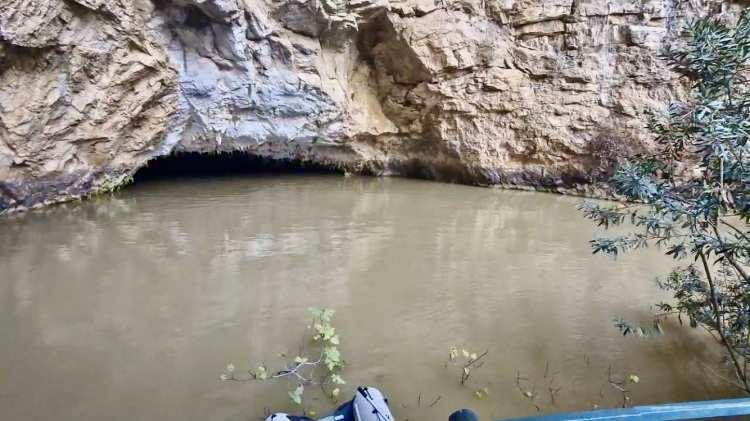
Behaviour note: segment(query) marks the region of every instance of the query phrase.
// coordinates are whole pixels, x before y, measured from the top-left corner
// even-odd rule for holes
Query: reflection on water
[[[613,318],[647,319],[650,304],[664,298],[650,280],[667,263],[655,253],[629,256],[616,262],[591,254],[586,242],[595,232],[576,210],[578,199],[535,193],[500,191],[407,180],[308,176],[251,177],[149,181],[107,198],[0,219],[0,413],[3,419],[71,419],[250,420],[262,415],[265,408],[289,410],[284,385],[219,383],[216,378],[229,360],[244,370],[261,361],[274,366],[277,352],[295,352],[310,306],[334,307],[349,366],[344,372],[350,390],[358,383],[374,384],[389,393],[398,420],[442,420],[455,408],[472,405],[486,419],[537,413],[532,403],[549,412],[617,405],[622,398],[607,386],[607,367],[620,374],[638,374],[642,382],[632,387],[634,403],[727,397],[734,393],[704,369],[706,364],[718,370],[719,351],[702,334],[668,325],[668,336],[641,340],[621,337],[611,323]],[[458,386],[459,375],[443,368],[451,345],[491,350],[485,366],[475,373],[476,386],[488,385],[490,398],[475,400],[470,390]],[[519,371],[538,392],[533,402],[522,396],[514,383]],[[551,382],[560,389],[553,406],[547,391]],[[319,412],[333,405],[323,400],[312,403]]]

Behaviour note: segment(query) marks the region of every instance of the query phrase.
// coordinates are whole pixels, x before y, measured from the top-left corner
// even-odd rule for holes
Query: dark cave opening
[[[197,29],[201,29],[206,28],[210,25],[211,21],[209,17],[204,13],[196,7],[188,7],[186,16],[183,24],[189,27]]]
[[[178,153],[153,159],[145,166],[138,170],[134,176],[134,182],[141,182],[149,180],[176,177],[206,177],[248,175],[309,174],[335,174],[341,172],[332,167],[301,160],[284,160],[271,159],[240,152],[210,154],[200,153]]]

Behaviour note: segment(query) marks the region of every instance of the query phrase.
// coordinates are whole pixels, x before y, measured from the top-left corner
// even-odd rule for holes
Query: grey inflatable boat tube
[[[395,421],[388,406],[388,401],[378,389],[370,387],[358,387],[354,399],[339,406],[334,413],[318,420],[319,421]],[[268,421],[317,421],[312,419],[307,417],[294,416],[283,413],[274,413],[265,420]]]

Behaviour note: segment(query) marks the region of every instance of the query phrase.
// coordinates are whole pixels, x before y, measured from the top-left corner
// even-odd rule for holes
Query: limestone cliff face
[[[62,200],[113,187],[153,158],[176,152],[244,152],[277,159],[300,159],[375,174],[399,174],[486,185],[498,184],[584,190],[610,160],[648,147],[649,138],[643,127],[645,111],[660,107],[683,91],[678,79],[656,57],[661,48],[678,37],[682,25],[691,17],[722,13],[732,16],[747,3],[714,0],[239,0],[2,0],[0,7],[0,211]]]

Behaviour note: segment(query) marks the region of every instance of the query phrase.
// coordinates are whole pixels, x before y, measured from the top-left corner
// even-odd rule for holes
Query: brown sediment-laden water
[[[653,282],[654,274],[666,271],[671,263],[654,249],[613,260],[591,254],[587,241],[598,232],[575,208],[581,199],[538,193],[493,190],[410,180],[307,175],[182,178],[145,181],[111,196],[0,218],[0,404],[3,419],[214,420],[249,420],[262,416],[265,410],[293,410],[284,383],[237,383],[217,381],[229,361],[242,371],[264,363],[273,369],[280,363],[277,353],[295,353],[309,319],[307,309],[312,306],[333,308],[345,359],[343,398],[358,384],[375,385],[386,392],[398,420],[444,420],[453,409],[470,406],[486,419],[622,405],[624,396],[608,382],[635,374],[641,381],[624,385],[631,392],[627,405],[728,397],[737,394],[716,375],[723,372],[720,348],[701,332],[673,323],[664,324],[665,336],[642,338],[622,337],[613,319],[650,320],[651,305],[668,298]],[[488,353],[466,386],[459,386],[460,368],[445,367],[450,347]],[[307,403],[319,414],[334,407],[335,403],[319,397]],[[489,396],[477,400],[473,391],[486,388]]]

